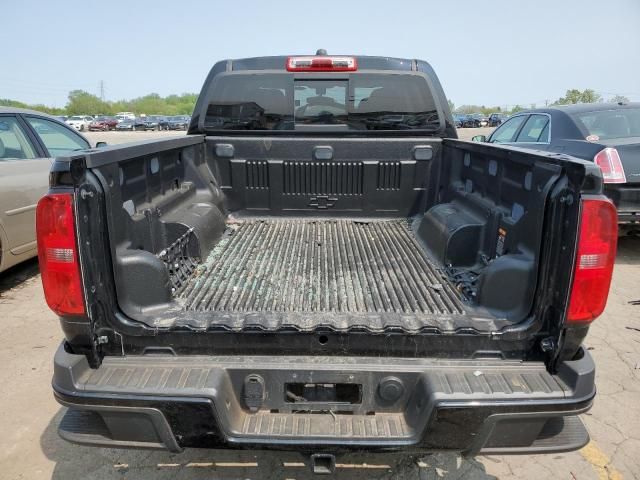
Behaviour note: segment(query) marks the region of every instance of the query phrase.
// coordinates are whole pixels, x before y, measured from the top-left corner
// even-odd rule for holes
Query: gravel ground
[[[64,410],[53,399],[50,386],[53,353],[62,339],[57,320],[44,303],[36,261],[29,261],[0,275],[0,318],[4,325],[2,336],[3,347],[0,351],[0,383],[3,387],[0,396],[0,479],[78,478],[107,479],[201,479],[299,479],[312,478],[300,455],[253,451],[231,452],[192,449],[180,454],[162,452],[88,448],[70,445],[57,437],[56,429]],[[339,458],[338,478],[371,479],[383,478],[438,479],[608,479],[635,478],[640,475],[640,350],[640,306],[631,304],[632,300],[640,300],[640,238],[625,238],[620,241],[613,283],[606,312],[593,324],[586,343],[596,360],[598,395],[593,409],[583,417],[593,441],[579,452],[542,456],[495,456],[464,459],[452,454],[440,454],[418,458],[408,458],[395,455],[353,455]],[[169,133],[124,133],[109,132],[87,134],[91,141],[106,141],[112,144],[146,138],[156,138]],[[486,132],[488,128],[460,132],[462,138]]]

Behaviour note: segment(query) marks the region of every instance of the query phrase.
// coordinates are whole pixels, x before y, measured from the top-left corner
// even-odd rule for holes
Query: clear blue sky
[[[104,81],[107,100],[137,97],[154,91],[162,95],[198,91],[210,67],[219,59],[282,54],[311,54],[323,47],[330,53],[381,55],[426,59],[435,67],[448,96],[457,104],[505,105],[538,103],[555,100],[569,88],[593,88],[606,98],[618,93],[640,102],[640,0],[535,0],[524,2],[515,0],[363,1],[215,1],[61,0],[4,0],[1,10],[0,37],[3,46],[0,64],[0,97],[63,107],[69,89],[82,89],[98,94],[100,81]]]

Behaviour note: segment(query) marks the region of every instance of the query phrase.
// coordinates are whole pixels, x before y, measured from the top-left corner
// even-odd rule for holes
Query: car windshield
[[[603,140],[634,137],[640,137],[640,108],[622,108],[616,109],[575,113],[571,115],[589,136],[596,140]]]
[[[207,93],[208,106],[204,124],[206,130],[308,130],[320,127],[323,131],[348,130],[418,130],[435,131],[441,128],[441,120],[430,88],[423,76],[406,74],[379,74],[359,73],[338,79],[296,78],[291,73],[261,73],[257,74],[226,74],[215,79]]]
[[[67,119],[69,120],[83,120],[83,118],[79,116],[73,116],[69,118]]]

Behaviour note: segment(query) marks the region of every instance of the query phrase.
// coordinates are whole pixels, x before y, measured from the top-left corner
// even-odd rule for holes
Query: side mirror
[[[101,141],[100,141],[96,143],[96,148],[103,148],[107,146],[107,142]]]
[[[482,143],[487,141],[487,139],[486,135],[475,135],[477,136],[473,136],[471,140],[474,142],[480,142]]]

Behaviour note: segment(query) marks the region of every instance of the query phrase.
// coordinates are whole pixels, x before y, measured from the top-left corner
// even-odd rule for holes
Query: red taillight
[[[599,152],[594,158],[594,162],[600,167],[603,175],[604,183],[626,183],[626,178],[620,157],[616,149],[608,147]]]
[[[302,56],[300,57],[287,57],[286,67],[287,71],[304,71],[308,72],[313,71],[357,71],[357,60],[353,57],[329,56]]]
[[[614,204],[609,200],[584,199],[582,203],[582,208],[577,247],[576,261],[567,317],[567,322],[591,322],[601,314],[605,307],[610,286],[616,253],[617,239],[617,214]]]
[[[80,315],[85,313],[84,299],[76,243],[75,224],[73,206],[73,198],[72,194],[50,194],[43,197],[38,203],[36,213],[36,223],[39,263],[46,301],[50,308],[59,315]]]

